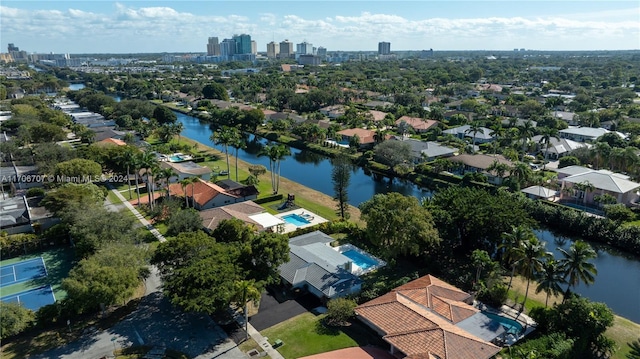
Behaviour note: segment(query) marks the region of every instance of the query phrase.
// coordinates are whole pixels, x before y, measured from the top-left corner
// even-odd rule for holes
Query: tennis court
[[[0,287],[2,287],[46,276],[47,274],[46,268],[42,257],[39,257],[0,267]]]
[[[43,306],[55,303],[55,296],[51,286],[47,285],[42,287],[25,291],[0,298],[1,301],[6,302],[13,302],[18,303],[27,308],[36,311]]]

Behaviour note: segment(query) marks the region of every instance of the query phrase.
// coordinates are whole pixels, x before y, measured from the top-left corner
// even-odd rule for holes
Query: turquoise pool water
[[[289,214],[282,217],[281,218],[288,223],[292,224],[298,227],[306,225],[312,223],[301,216],[297,214]]]
[[[184,159],[180,156],[171,156],[169,157],[170,161],[174,162],[178,162],[183,160]]]
[[[523,328],[521,324],[515,320],[491,313],[487,312],[483,312],[486,316],[500,323],[505,329],[509,333],[517,335],[521,333]]]
[[[365,254],[363,254],[355,250],[349,250],[341,253],[341,254],[351,259],[352,259],[353,263],[357,265],[362,269],[365,270],[372,267],[381,264],[377,260]]]

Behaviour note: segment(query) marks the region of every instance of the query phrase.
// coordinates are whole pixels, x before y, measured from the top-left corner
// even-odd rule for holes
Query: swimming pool
[[[288,223],[296,226],[299,227],[310,224],[311,222],[301,216],[297,214],[289,214],[282,217],[281,218]]]
[[[170,156],[169,158],[171,162],[178,162],[183,160],[184,159],[180,156],[177,156],[173,155],[175,156]]]
[[[376,259],[359,252],[355,250],[351,249],[341,253],[343,255],[351,259],[353,262],[355,264],[363,270],[365,270],[380,264]]]
[[[511,334],[518,335],[522,333],[523,327],[520,323],[512,319],[495,314],[487,312],[481,312],[485,315],[491,319],[496,321],[500,323],[504,327],[507,332]]]

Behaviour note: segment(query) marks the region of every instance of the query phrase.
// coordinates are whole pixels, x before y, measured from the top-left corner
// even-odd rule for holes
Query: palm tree
[[[565,283],[564,274],[559,264],[559,262],[552,258],[548,258],[542,265],[541,269],[537,276],[538,285],[536,288],[536,294],[544,290],[546,294],[545,307],[547,307],[550,294],[557,295],[563,292],[560,285]]]
[[[289,148],[281,144],[268,144],[259,152],[258,156],[269,156],[271,177],[273,193],[277,194],[279,189],[280,171],[280,163],[283,158],[291,154]]]
[[[518,226],[517,227],[513,227],[511,232],[502,234],[502,243],[498,248],[503,250],[501,257],[504,264],[511,266],[511,274],[507,290],[511,289],[513,278],[515,274],[515,271],[521,259],[521,253],[518,249],[524,241],[526,241],[535,236],[529,227]]]
[[[217,145],[223,145],[225,154],[226,154],[227,172],[228,179],[230,179],[230,172],[229,155],[228,146],[233,144],[235,140],[235,136],[234,129],[226,126],[221,127],[223,128],[217,130],[210,136],[210,140]]]
[[[482,123],[478,121],[475,121],[470,124],[468,129],[465,131],[465,135],[472,134],[473,136],[472,144],[473,148],[473,152],[475,153],[475,148],[477,137],[476,137],[478,133],[483,132],[482,125]]]
[[[575,183],[576,190],[577,189],[583,192],[584,192],[583,197],[583,203],[586,207],[586,202],[588,193],[594,190],[595,186],[591,183],[588,181],[583,181],[585,182]],[[578,201],[577,200],[579,196],[576,196],[576,202]]]
[[[520,162],[516,162],[510,170],[510,177],[512,177],[520,187],[527,182],[531,178],[532,172],[531,168],[526,163]]]
[[[256,288],[254,280],[239,280],[234,283],[235,289],[234,297],[236,302],[242,305],[244,313],[245,327],[246,339],[248,339],[248,312],[247,303],[250,301],[256,301],[259,299],[261,294],[260,291]]]
[[[135,156],[136,158],[135,148],[130,146],[126,146],[124,151],[120,154],[117,160],[120,165],[126,167],[129,198],[130,201],[132,199],[132,195],[130,179],[130,170],[132,166],[135,166]]]
[[[503,178],[505,174],[510,168],[507,164],[494,160],[490,166],[485,169],[490,173],[491,173],[495,172],[498,177]]]
[[[137,198],[137,205],[140,205],[140,191],[139,180],[140,172],[144,166],[143,161],[143,157],[144,153],[142,152],[137,152],[135,155],[131,166],[133,167],[135,175],[136,190]]]
[[[166,194],[167,200],[170,196],[170,187],[169,189],[171,177],[176,176],[176,175],[175,171],[171,168],[161,168],[159,173],[157,177],[165,180],[166,190]]]
[[[541,134],[541,137],[539,143],[544,146],[544,158],[545,160],[543,165],[543,169],[545,169],[547,160],[548,160],[548,150],[551,146],[551,138],[555,138],[555,139],[559,140],[558,134],[558,130],[555,128],[544,128]]]
[[[185,208],[189,208],[188,198],[186,189],[189,184],[193,183],[194,177],[189,177],[184,179],[179,181],[179,182],[182,187],[183,192],[185,197]]]
[[[538,272],[542,269],[542,259],[549,255],[545,250],[545,243],[539,241],[537,237],[532,236],[521,242],[519,246],[515,250],[520,260],[518,264],[520,269],[520,273],[527,279],[527,283],[524,300],[523,301],[522,306],[523,310],[528,296],[530,281],[534,276]]]
[[[147,181],[147,188],[149,204],[150,207],[153,208],[153,198],[152,200],[153,192],[153,182],[152,182],[155,171],[157,167],[157,160],[155,155],[151,152],[143,152],[141,159],[141,167],[145,169],[145,174],[147,178],[146,183]]]
[[[490,127],[491,131],[489,135],[494,138],[493,142],[496,146],[493,146],[493,154],[495,155],[499,146],[500,143],[504,136],[505,132],[505,131],[500,122],[498,122]]]
[[[518,131],[518,136],[519,138],[522,142],[522,149],[523,153],[522,155],[522,159],[524,159],[524,155],[526,154],[526,146],[529,140],[533,137],[534,131],[534,127],[531,121],[527,121],[522,124],[522,125],[517,127]]]
[[[244,138],[243,137],[241,132],[235,128],[231,128],[231,129],[233,133],[233,142],[230,144],[234,147],[235,151],[235,174],[236,182],[240,181],[239,180],[238,175],[238,155],[239,149],[243,149],[246,148],[246,143]]]
[[[559,264],[563,272],[568,285],[563,300],[566,300],[571,288],[576,286],[581,282],[588,286],[595,281],[595,275],[597,275],[597,269],[594,264],[588,261],[596,258],[597,254],[588,243],[578,240],[571,245],[569,250],[559,249],[564,258],[559,260]]]

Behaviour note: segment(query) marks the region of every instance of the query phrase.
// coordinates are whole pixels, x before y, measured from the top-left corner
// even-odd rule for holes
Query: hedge
[[[252,201],[256,203],[257,204],[262,204],[276,201],[281,200],[284,198],[283,194],[274,194],[276,195],[272,195],[265,197],[259,198]]]

